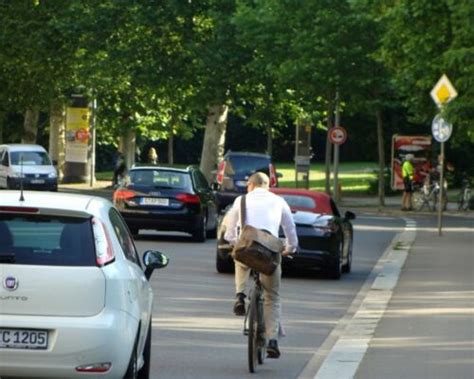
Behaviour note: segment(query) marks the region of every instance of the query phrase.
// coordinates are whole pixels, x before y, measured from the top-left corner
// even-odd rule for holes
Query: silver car
[[[58,184],[57,171],[52,162],[46,150],[41,145],[25,144],[8,144],[4,145],[0,145],[0,188],[15,189],[22,187],[25,189],[40,190],[57,191]]]
[[[101,198],[79,195],[38,192],[2,191],[0,198],[0,376],[54,377],[69,378],[77,377],[124,378],[149,378],[153,292],[148,280],[155,268],[166,267],[169,258],[157,251],[146,251],[141,262],[127,227],[119,213],[109,201]]]

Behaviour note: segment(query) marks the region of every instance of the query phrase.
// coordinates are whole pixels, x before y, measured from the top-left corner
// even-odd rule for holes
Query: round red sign
[[[329,133],[329,139],[332,144],[340,145],[342,144],[346,141],[347,137],[347,133],[345,129],[344,128],[340,126],[336,126],[336,127],[331,128],[328,133]]]
[[[83,129],[79,129],[78,131],[77,129],[75,136],[78,141],[83,142],[87,142],[89,138],[89,133],[87,130]]]

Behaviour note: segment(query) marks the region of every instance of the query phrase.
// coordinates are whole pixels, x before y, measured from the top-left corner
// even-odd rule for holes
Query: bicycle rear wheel
[[[257,323],[258,327],[257,338],[257,346],[258,352],[257,356],[259,365],[264,363],[266,351],[265,327],[264,318],[263,303],[263,299],[260,294],[257,303]]]
[[[258,357],[258,319],[257,314],[258,310],[257,297],[255,293],[254,293],[250,301],[250,306],[248,318],[248,365],[250,373],[254,373],[256,369],[257,365]]]
[[[417,191],[412,194],[412,200],[413,206],[415,211],[421,211],[424,206],[426,201],[424,193],[420,191]]]

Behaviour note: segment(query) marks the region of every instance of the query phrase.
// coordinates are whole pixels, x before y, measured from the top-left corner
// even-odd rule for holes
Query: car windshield
[[[11,159],[11,165],[18,165],[22,164],[26,166],[34,166],[47,165],[51,165],[50,159],[47,153],[43,152],[35,151],[16,151],[10,153]]]
[[[0,214],[0,263],[11,263],[29,265],[79,266],[92,266],[96,264],[94,243],[91,220],[82,218],[39,215],[18,215]]]
[[[279,196],[283,197],[290,207],[291,208],[305,208],[313,210],[316,208],[316,204],[315,200],[309,197],[304,196],[292,195],[282,194]]]
[[[191,188],[191,183],[190,176],[186,173],[173,171],[157,170],[152,170],[148,169],[146,170],[131,170],[129,176],[131,185],[150,186],[162,188],[177,189],[183,190]]]
[[[264,173],[269,174],[269,160],[265,158],[250,156],[234,156],[229,158],[228,157],[227,165],[229,170],[234,174],[248,174],[253,173],[259,171]]]

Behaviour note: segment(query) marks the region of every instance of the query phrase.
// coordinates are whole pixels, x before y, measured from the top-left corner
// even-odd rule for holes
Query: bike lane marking
[[[416,222],[411,219],[404,219],[406,225],[403,232],[396,235],[382,256],[374,267],[367,283],[362,287],[351,306],[357,307],[352,317],[341,320],[341,327],[329,335],[321,347],[322,352],[317,352],[299,378],[308,378],[309,370],[319,365],[319,369],[315,375],[311,374],[312,379],[353,379],[368,348],[377,326],[384,314],[393,293],[409,251],[416,237]],[[323,353],[326,358],[319,364]]]

